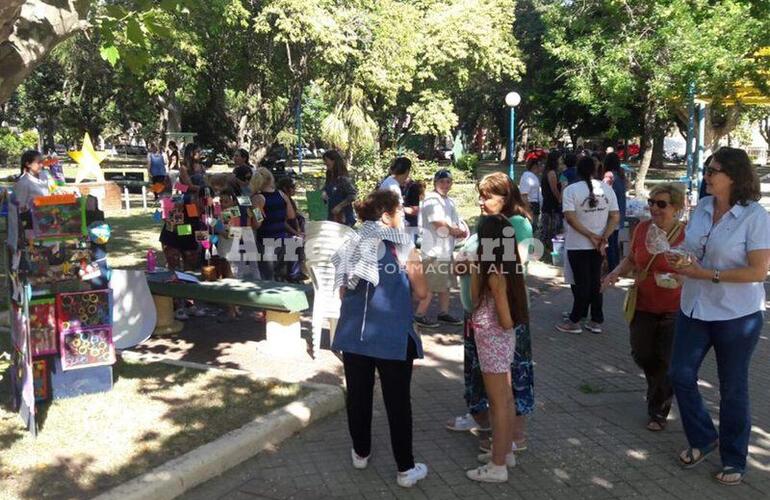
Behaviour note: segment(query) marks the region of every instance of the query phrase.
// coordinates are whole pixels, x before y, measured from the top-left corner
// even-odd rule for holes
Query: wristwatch
[[[716,284],[720,283],[720,271],[717,269],[715,269],[712,277],[711,281]]]

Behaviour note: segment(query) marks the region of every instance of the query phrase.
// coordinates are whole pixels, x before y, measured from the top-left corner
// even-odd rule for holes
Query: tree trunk
[[[651,168],[663,168],[664,164],[664,143],[666,132],[663,129],[655,131],[653,139],[652,155],[651,160]]]
[[[0,103],[4,103],[23,80],[48,54],[55,46],[87,26],[86,16],[91,4],[91,0],[62,0],[55,2],[48,0],[6,0],[0,3]]]
[[[767,116],[759,120],[759,131],[761,136],[769,146],[770,144],[770,116]]]
[[[652,160],[653,152],[653,141],[655,126],[655,114],[652,105],[648,103],[645,107],[643,122],[643,132],[641,138],[642,157],[635,183],[635,197],[639,198],[645,194],[645,181]]]
[[[161,128],[160,133],[161,137],[165,139],[169,133],[176,133],[181,132],[181,108],[173,92],[167,92],[166,94],[157,96],[157,101],[161,108],[160,117]]]

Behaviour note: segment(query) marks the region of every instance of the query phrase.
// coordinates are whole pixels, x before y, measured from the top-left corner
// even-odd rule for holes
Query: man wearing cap
[[[449,314],[449,291],[455,284],[455,278],[452,272],[452,257],[456,242],[467,237],[469,233],[468,227],[458,214],[455,202],[448,195],[453,183],[450,170],[440,169],[434,176],[434,190],[426,195],[419,210],[418,225],[421,229],[423,238],[421,250],[426,278],[430,292],[426,298],[419,303],[414,319],[415,325],[425,328],[436,328],[439,323],[454,325],[461,325],[462,321]],[[435,292],[439,296],[439,309],[438,322],[429,320],[426,315]]]

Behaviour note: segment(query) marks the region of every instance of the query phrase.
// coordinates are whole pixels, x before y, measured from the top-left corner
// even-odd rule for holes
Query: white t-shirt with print
[[[444,222],[450,226],[461,227],[461,220],[454,201],[449,196],[445,197],[434,191],[427,194],[421,203],[418,218],[418,225],[422,231],[422,243],[421,250],[424,256],[450,260],[456,243],[456,238],[449,235],[446,228],[436,229],[432,222]]]
[[[530,171],[525,171],[520,179],[519,188],[522,194],[527,196],[529,203],[541,203],[540,179],[535,174]]]
[[[596,207],[589,207],[589,192],[587,183],[582,180],[568,186],[563,193],[563,212],[574,212],[577,218],[586,229],[598,235],[602,234],[606,227],[610,212],[619,210],[617,200],[613,189],[606,184],[597,180],[592,180],[593,192],[597,201]],[[565,249],[573,250],[591,249],[595,248],[589,239],[572,228],[565,220]]]
[[[398,180],[392,175],[383,180],[379,187],[379,190],[386,191],[392,191],[398,195],[399,199],[400,205],[403,206],[403,199],[400,185]]]

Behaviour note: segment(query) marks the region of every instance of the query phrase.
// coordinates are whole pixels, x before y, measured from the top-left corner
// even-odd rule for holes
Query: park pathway
[[[190,500],[230,499],[415,498],[447,499],[462,498],[683,498],[761,498],[770,496],[770,408],[768,397],[770,343],[767,324],[752,364],[752,412],[754,417],[750,453],[750,469],[744,485],[726,490],[711,478],[719,463],[715,456],[694,470],[684,471],[676,465],[676,453],[686,442],[675,413],[666,432],[653,434],[645,429],[644,379],[630,358],[626,327],[620,313],[622,290],[614,290],[606,295],[606,333],[574,336],[553,332],[552,325],[571,301],[569,290],[546,278],[549,268],[539,265],[531,282],[540,292],[532,295],[532,306],[537,408],[530,420],[529,449],[519,455],[519,463],[505,485],[481,485],[465,479],[464,470],[475,466],[476,440],[471,434],[449,432],[443,428],[444,420],[463,412],[461,331],[444,331],[424,336],[426,357],[416,366],[413,387],[415,457],[429,465],[429,477],[411,490],[400,489],[395,482],[395,465],[390,452],[386,418],[379,393],[375,398],[373,458],[367,471],[354,470],[350,463],[345,413],[341,412],[313,425],[309,429],[187,493],[183,498]],[[718,400],[713,354],[707,358],[700,385],[712,411]]]

